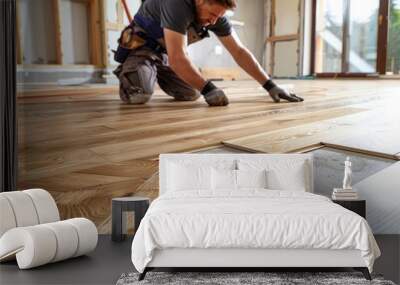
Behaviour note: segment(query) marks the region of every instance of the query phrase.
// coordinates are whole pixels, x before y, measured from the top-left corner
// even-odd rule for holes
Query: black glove
[[[206,85],[203,88],[201,92],[209,106],[225,106],[229,104],[229,101],[225,94],[222,90],[218,88],[210,81],[208,81]]]
[[[304,99],[292,93],[289,93],[285,90],[277,86],[272,80],[268,80],[263,86],[263,88],[267,90],[269,94],[276,103],[280,102],[280,98],[286,100],[290,102],[300,102],[304,101]]]

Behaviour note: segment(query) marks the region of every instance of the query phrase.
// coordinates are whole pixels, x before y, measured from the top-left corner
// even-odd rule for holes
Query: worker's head
[[[197,19],[201,25],[206,26],[214,24],[218,21],[217,20],[225,14],[227,10],[231,10],[236,8],[236,0],[196,0]]]

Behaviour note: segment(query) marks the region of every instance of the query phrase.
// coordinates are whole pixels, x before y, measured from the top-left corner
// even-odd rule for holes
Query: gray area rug
[[[373,275],[373,281],[366,280],[361,273],[355,272],[322,272],[318,273],[304,272],[281,272],[277,273],[271,272],[217,272],[213,273],[203,272],[148,272],[144,280],[138,282],[138,273],[133,273],[123,274],[115,285],[136,285],[155,284],[159,285],[168,284],[174,285],[195,284],[230,285],[255,284],[278,285],[318,284],[331,285],[356,285],[360,284],[377,285],[396,285],[392,281],[384,280],[382,276],[378,275]]]

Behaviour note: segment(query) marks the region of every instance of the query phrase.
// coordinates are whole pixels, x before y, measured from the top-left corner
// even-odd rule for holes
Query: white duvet
[[[356,214],[339,206],[325,197],[305,192],[277,191],[250,189],[246,191],[242,190],[235,193],[220,193],[218,197],[204,193],[200,195],[195,191],[186,191],[178,193],[165,194],[153,201],[148,211],[140,224],[133,241],[132,248],[132,261],[136,269],[141,273],[152,258],[155,249],[176,248],[270,248],[277,249],[281,248],[298,249],[359,249],[367,266],[371,272],[374,261],[380,255],[380,251],[365,219]]]

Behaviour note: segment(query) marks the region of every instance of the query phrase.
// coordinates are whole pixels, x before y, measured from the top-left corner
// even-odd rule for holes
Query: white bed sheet
[[[218,197],[195,191],[186,191],[178,194],[173,192],[162,195],[153,202],[138,228],[132,244],[132,261],[136,269],[141,273],[152,259],[155,249],[180,248],[253,248],[288,249],[360,249],[360,253],[371,273],[374,261],[380,255],[380,251],[373,236],[369,226],[365,219],[354,213],[341,207],[325,197],[305,192],[252,189],[220,193]]]

